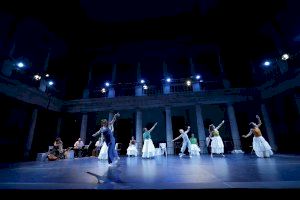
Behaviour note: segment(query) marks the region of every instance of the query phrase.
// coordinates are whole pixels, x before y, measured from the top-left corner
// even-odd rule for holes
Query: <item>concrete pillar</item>
[[[46,92],[47,86],[47,82],[43,77],[40,81],[39,90],[43,92]]]
[[[34,135],[36,124],[38,112],[38,110],[36,107],[33,111],[31,121],[29,132],[26,143],[24,155],[24,158],[27,159],[29,158],[29,156],[31,149],[34,136]]]
[[[236,119],[234,108],[232,104],[230,103],[228,103],[227,106],[227,112],[230,124],[231,129],[231,133],[233,141],[234,147],[233,153],[244,153],[241,150],[241,145],[239,133],[237,124]]]
[[[108,120],[109,122],[113,119],[114,113],[115,112],[111,111],[110,110]]]
[[[13,62],[9,60],[5,60],[4,62],[1,70],[2,74],[8,77],[10,77],[12,74],[12,72],[14,68]]]
[[[271,123],[268,112],[267,111],[265,104],[263,104],[265,103],[261,104],[261,109],[263,120],[263,122],[261,122],[265,125],[266,129],[266,133],[268,137],[270,145],[274,151],[277,151],[277,146],[275,140],[274,134]]]
[[[82,116],[81,126],[80,133],[80,137],[83,142],[86,143],[86,138],[87,126],[88,114],[86,113],[85,112]]]
[[[89,89],[87,88],[86,87],[83,91],[83,96],[82,94],[83,99],[85,99],[89,98]]]
[[[169,107],[165,107],[166,119],[166,132],[167,146],[167,150],[168,154],[174,154],[174,143],[171,141],[175,138],[173,138],[172,121],[171,108]]]
[[[165,83],[164,85],[163,83],[163,94],[170,94],[170,84],[169,83]]]
[[[143,141],[142,124],[142,111],[138,109],[137,111],[136,109],[136,140],[138,152],[140,155],[142,151]]]
[[[300,113],[300,94],[298,95],[299,94],[295,94],[294,96],[297,108],[298,112],[299,115]]]
[[[115,91],[113,87],[110,87],[108,90],[108,98],[114,98],[115,96]]]
[[[206,138],[204,126],[202,114],[202,110],[200,105],[196,105],[195,107],[196,113],[197,126],[198,136],[199,145],[202,153],[208,153],[206,145]]]
[[[58,117],[57,125],[56,132],[56,138],[60,136],[61,128],[62,121],[62,117]]]
[[[200,83],[198,82],[196,82],[192,84],[193,88],[193,92],[199,92],[201,89]]]
[[[135,96],[143,96],[144,95],[143,92],[143,86],[142,85],[139,85],[135,86]]]

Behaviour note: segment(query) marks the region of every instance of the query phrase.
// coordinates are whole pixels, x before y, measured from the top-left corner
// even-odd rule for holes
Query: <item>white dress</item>
[[[142,158],[151,158],[155,156],[156,154],[156,150],[151,138],[150,132],[149,131],[145,131],[143,135],[144,139],[144,144],[142,150]]]
[[[127,149],[127,155],[130,156],[137,156],[138,152],[135,144],[130,144],[128,148]]]
[[[211,153],[222,154],[224,153],[224,145],[222,139],[219,135],[219,134],[218,130],[215,130],[215,134],[214,135],[211,139],[212,140],[211,143]]]
[[[253,137],[253,148],[255,152],[258,157],[271,157],[269,156],[273,155],[273,151],[271,150],[271,146],[269,144],[263,137],[264,136],[261,136],[257,137]]]
[[[199,156],[200,154],[200,149],[198,145],[196,144],[191,144],[191,154],[192,156],[196,155],[194,156]]]
[[[108,158],[108,145],[107,147],[106,142],[103,142],[103,144],[100,151],[98,158],[98,159],[103,160],[109,159]]]

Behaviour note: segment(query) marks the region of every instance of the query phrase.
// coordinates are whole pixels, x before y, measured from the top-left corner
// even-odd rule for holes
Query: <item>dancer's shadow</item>
[[[92,172],[85,172],[88,174],[93,176],[97,178],[98,184],[109,183],[123,183],[125,182],[121,180],[120,176],[122,172],[120,168],[121,168],[119,164],[114,165],[116,166],[109,166],[107,172],[102,176],[99,175]]]

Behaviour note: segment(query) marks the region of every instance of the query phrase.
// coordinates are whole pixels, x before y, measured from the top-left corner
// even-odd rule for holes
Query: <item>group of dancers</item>
[[[95,137],[101,134],[98,141],[97,140],[96,146],[102,146],[98,157],[100,159],[107,159],[110,166],[113,162],[117,162],[119,158],[118,154],[115,147],[114,128],[114,123],[120,115],[118,112],[109,123],[105,118],[101,120],[101,129],[92,135]],[[263,137],[259,128],[262,124],[260,117],[256,115],[258,122],[257,124],[253,122],[249,124],[251,127],[249,133],[246,135],[242,135],[243,138],[246,138],[253,134],[253,149],[258,157],[270,157],[273,153],[269,144]],[[194,134],[191,134],[191,138],[187,137],[190,130],[190,126],[188,126],[187,130],[179,129],[179,136],[172,140],[173,142],[179,140],[181,137],[183,140],[179,156],[180,157],[185,156],[184,152],[188,147],[189,157],[191,157],[194,155],[200,155],[200,149],[198,145],[197,140],[194,136]],[[219,154],[224,157],[224,145],[222,139],[220,135],[219,130],[225,122],[224,119],[216,128],[214,124],[209,125],[209,134],[207,143],[207,147],[210,142],[211,152],[211,158],[215,154]],[[157,125],[158,123],[156,122],[151,129],[143,128],[143,139],[142,158],[151,158],[155,157],[156,153],[155,147],[151,138],[151,133]],[[127,149],[127,156],[138,156],[138,151],[136,146],[136,142],[133,136],[132,136]]]

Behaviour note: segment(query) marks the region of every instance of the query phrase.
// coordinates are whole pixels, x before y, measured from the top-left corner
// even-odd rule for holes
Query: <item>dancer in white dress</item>
[[[108,147],[104,139],[103,133],[102,135],[101,133],[100,142],[101,144],[102,142],[102,146],[100,152],[98,156],[98,159],[103,160],[107,160],[108,158]]]
[[[157,122],[156,122],[153,127],[149,130],[146,128],[144,128],[143,138],[144,140],[144,144],[142,150],[142,158],[153,158],[155,156],[156,152],[154,145],[151,138],[151,134],[150,134],[156,126],[157,124]]]
[[[180,135],[176,138],[173,140],[173,142],[181,138],[183,139],[183,143],[181,149],[181,154],[180,152],[179,157],[182,157],[184,154],[184,150],[185,152],[186,148],[188,148],[189,156],[192,157],[191,152],[191,143],[187,134],[190,130],[190,126],[188,126],[186,131],[182,130],[184,129],[179,129]]]
[[[256,114],[257,121],[258,119],[258,124],[252,122],[249,124],[251,127],[249,133],[246,135],[242,135],[242,137],[246,138],[253,134],[254,135],[253,140],[253,145],[252,143],[253,149],[258,157],[264,157],[266,158],[271,156],[272,154],[273,156],[273,150],[272,152],[271,147],[269,144],[264,138],[262,135],[261,131],[259,128],[262,124],[262,123],[259,116],[257,115]]]
[[[137,156],[138,152],[136,146],[136,142],[134,138],[134,137],[133,135],[131,141],[130,139],[129,147],[127,149],[127,153],[128,157],[133,156]]]
[[[196,155],[194,156],[198,156],[200,155],[200,151],[201,151],[198,145],[197,140],[194,136],[194,134],[191,134],[190,143],[191,141],[191,154],[192,156]]]
[[[211,156],[212,158],[214,153],[219,154],[221,154],[224,158],[224,145],[221,137],[220,137],[218,129],[223,125],[225,121],[223,120],[216,128],[213,124],[209,125],[209,131],[210,135],[208,136],[210,137],[212,141],[211,142]]]
[[[105,160],[108,159],[108,147],[104,139],[102,132],[104,129],[104,127],[101,127],[99,131],[98,131],[94,134],[91,136],[95,137],[99,135],[101,132],[101,137],[99,138],[100,144],[103,144],[100,151],[98,158],[101,160]],[[114,123],[116,120],[120,115],[119,113],[116,113],[113,118],[108,124],[108,127],[111,131],[113,135],[114,133]],[[116,158],[119,159],[119,157],[115,148],[114,146],[114,153]]]

